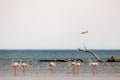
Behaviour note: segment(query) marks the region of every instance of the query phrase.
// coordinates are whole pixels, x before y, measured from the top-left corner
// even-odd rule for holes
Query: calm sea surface
[[[91,59],[92,61],[96,61],[92,55],[88,53],[77,51],[79,50],[0,50],[0,75],[3,76],[9,76],[13,75],[13,68],[11,66],[11,61],[13,58],[14,62],[19,62],[19,58],[20,59],[24,62],[30,65],[29,66],[27,69],[27,75],[34,76],[40,75],[43,74],[49,74],[49,65],[48,67],[49,62],[40,62],[40,60],[55,59],[69,59],[67,58],[76,59],[82,59],[84,62],[77,61],[79,62],[83,64],[83,65],[80,69],[80,74],[92,74],[92,68],[93,67],[89,66],[89,60],[87,59]],[[104,63],[99,63],[98,69],[97,70],[97,74],[120,74],[120,62],[102,62]],[[57,62],[55,67],[54,68],[54,74],[72,74],[71,69],[70,63],[68,62]],[[112,56],[119,57],[120,57],[120,50],[93,50],[101,59],[106,60]],[[17,69],[17,75],[22,75],[22,69],[23,68],[19,67]]]

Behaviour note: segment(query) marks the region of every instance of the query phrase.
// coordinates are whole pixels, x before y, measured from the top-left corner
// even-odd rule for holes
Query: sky
[[[120,49],[120,0],[0,0],[0,49],[72,49],[83,48],[83,42],[87,48],[92,49]],[[79,34],[83,31],[85,31],[88,30],[88,33],[84,35]]]

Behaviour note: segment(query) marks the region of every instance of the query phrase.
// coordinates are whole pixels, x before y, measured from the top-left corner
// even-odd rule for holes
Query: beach
[[[77,75],[67,74],[69,75],[65,74],[55,74],[51,75],[46,75],[32,76],[10,76],[12,77],[8,76],[10,77],[4,76],[2,77],[1,75],[0,80],[120,80],[120,74],[111,74],[113,75],[109,74],[101,74],[97,75],[91,74],[81,74]]]

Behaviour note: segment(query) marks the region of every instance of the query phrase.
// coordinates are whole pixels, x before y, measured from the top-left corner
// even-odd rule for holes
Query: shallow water
[[[3,76],[12,76],[13,74],[13,68],[11,66],[11,60],[14,59],[14,62],[18,62],[19,64],[19,59],[23,60],[23,62],[27,63],[29,65],[27,69],[27,75],[32,76],[38,76],[42,74],[48,74],[50,73],[48,64],[50,63],[48,62],[39,62],[39,60],[44,59],[62,59],[71,58],[75,59],[79,58],[84,60],[84,62],[82,62],[78,61],[84,65],[80,68],[80,74],[92,74],[92,68],[93,67],[89,66],[89,60],[87,59],[92,59],[90,60],[95,61],[94,57],[91,55],[87,53],[87,54],[83,52],[80,52],[76,50],[0,50],[0,75]],[[120,74],[120,63],[118,62],[102,62],[104,63],[99,63],[99,65],[97,69],[97,74]],[[72,68],[69,62],[57,62],[55,67],[54,68],[54,74],[72,74]],[[99,56],[103,59],[105,60],[111,56],[120,57],[120,50],[94,50],[97,54]],[[22,71],[22,67],[18,67],[17,70],[17,75],[21,76],[23,75]],[[76,69],[77,71],[77,68]]]

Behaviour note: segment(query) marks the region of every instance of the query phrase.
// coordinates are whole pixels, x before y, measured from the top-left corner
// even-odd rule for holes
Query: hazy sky
[[[72,49],[83,48],[83,43],[82,45],[83,41],[87,47],[91,49],[120,49],[120,0],[0,0],[0,49]],[[80,33],[86,30],[90,31],[89,32],[88,34],[82,36]]]

